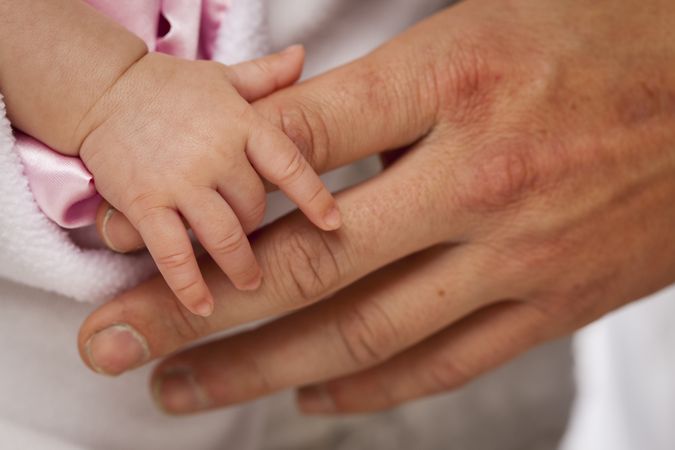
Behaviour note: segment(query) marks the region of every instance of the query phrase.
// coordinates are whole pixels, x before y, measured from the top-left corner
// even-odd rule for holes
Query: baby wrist
[[[0,15],[3,19],[3,25],[0,29],[0,86],[8,117],[14,126],[63,154],[76,155],[79,148],[81,135],[80,125],[90,110],[123,73],[148,51],[143,40],[80,0],[46,0],[42,1],[4,0],[0,2]]]
[[[149,54],[147,47],[143,41],[139,40],[130,46],[125,54],[119,54],[106,61],[107,67],[103,69],[109,74],[105,82],[101,83],[99,87],[94,94],[90,95],[87,108],[82,110],[79,118],[62,152],[73,155],[80,155],[84,143],[89,135],[104,122],[105,118],[115,110],[116,106],[108,99],[123,79]]]

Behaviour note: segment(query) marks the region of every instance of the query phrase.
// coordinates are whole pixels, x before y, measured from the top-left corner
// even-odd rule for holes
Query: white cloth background
[[[638,449],[661,450],[672,450],[675,446],[675,361],[675,287],[672,287],[614,313],[580,331],[575,338],[574,344],[578,393],[568,432],[561,448],[565,450],[633,450]]]

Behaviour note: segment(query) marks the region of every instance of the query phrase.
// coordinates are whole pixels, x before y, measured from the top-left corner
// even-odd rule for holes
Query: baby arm
[[[76,156],[87,132],[78,125],[106,90],[110,88],[122,74],[147,53],[147,47],[143,41],[116,23],[108,19],[80,0],[0,0],[0,88],[6,105],[8,116],[14,126],[64,154]]]
[[[232,67],[205,61],[187,61],[165,55],[151,53],[135,63],[92,110],[85,121],[84,128],[91,130],[82,145],[80,155],[95,178],[97,188],[101,195],[125,215],[139,232],[168,284],[181,301],[193,312],[202,315],[210,315],[213,301],[200,273],[183,221],[187,222],[203,246],[238,289],[256,289],[261,281],[261,273],[246,235],[262,222],[265,206],[265,190],[261,177],[278,186],[294,201],[313,223],[326,231],[340,227],[340,216],[332,196],[289,138],[285,134],[258,115],[247,101],[265,89],[268,77],[253,63]],[[293,59],[300,63],[303,52],[296,50]]]
[[[95,177],[97,189],[107,200],[126,215],[142,235],[162,274],[179,299],[193,312],[208,316],[214,301],[200,273],[183,221],[187,221],[202,244],[238,288],[253,289],[260,284],[261,274],[245,234],[260,224],[266,200],[260,175],[284,190],[317,226],[330,231],[340,226],[340,217],[332,197],[289,139],[280,131],[258,117],[246,101],[273,89],[268,82],[276,77],[255,64],[229,68],[212,62],[190,62],[147,52],[143,42],[77,0],[0,0],[0,15],[10,26],[2,27],[0,51],[0,87],[5,95],[9,114],[15,125],[65,154],[79,155]],[[37,17],[41,18],[33,28],[28,26]]]

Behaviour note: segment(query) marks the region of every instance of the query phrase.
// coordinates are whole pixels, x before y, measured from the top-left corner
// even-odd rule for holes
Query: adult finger
[[[484,373],[510,360],[539,343],[555,337],[554,327],[547,326],[551,322],[542,317],[542,311],[525,302],[504,302],[484,309],[380,365],[366,371],[318,385],[307,386],[299,391],[298,402],[302,411],[312,414],[326,414],[368,412],[391,408],[410,400],[455,389]]]
[[[255,103],[258,111],[287,133],[317,172],[322,173],[378,153],[411,145],[429,133],[437,123],[442,109],[453,110],[453,103],[468,92],[464,92],[464,78],[470,82],[476,76],[471,56],[461,51],[459,45],[452,45],[450,15],[446,11],[418,24],[368,55],[317,77],[279,91]],[[456,108],[456,114],[459,118],[464,108]]]
[[[432,189],[433,181],[439,174],[426,173],[420,177],[419,169],[411,158],[406,165],[397,165],[378,177],[338,195],[338,202],[343,213],[343,227],[336,232],[323,232],[295,213],[254,234],[254,250],[265,276],[264,284],[254,293],[236,291],[215,265],[203,260],[202,270],[217,303],[214,313],[206,320],[185,313],[169,290],[157,279],[146,283],[109,302],[91,315],[83,325],[80,335],[80,344],[84,360],[93,366],[104,367],[109,354],[93,355],[95,361],[88,357],[87,347],[92,347],[94,341],[106,336],[102,331],[116,324],[128,324],[144,337],[150,358],[165,355],[198,338],[235,325],[273,316],[297,309],[323,298],[376,270],[408,255],[463,234],[471,221],[457,209],[448,208],[448,193]],[[139,364],[144,361],[130,363],[122,369],[115,367],[115,373]],[[429,217],[420,222],[418,217]]]
[[[158,401],[167,410],[174,413],[189,413],[205,407],[218,407],[267,395],[281,389],[312,383],[359,371],[379,363],[419,342],[491,301],[494,297],[504,292],[491,267],[492,251],[486,247],[464,245],[449,250],[446,246],[429,250],[398,262],[386,268],[339,293],[331,299],[245,334],[204,345],[169,358],[158,367],[154,376],[154,391]],[[486,270],[492,274],[490,278],[485,277]],[[198,395],[186,391],[199,390]]]

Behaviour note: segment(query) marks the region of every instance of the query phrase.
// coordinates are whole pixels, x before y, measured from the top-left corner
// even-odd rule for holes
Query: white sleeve
[[[14,148],[14,139],[10,123],[6,116],[4,103],[0,96],[0,277],[67,296],[80,301],[93,302],[109,299],[116,294],[135,285],[155,271],[154,266],[148,256],[128,256],[115,254],[106,250],[80,248],[73,243],[67,233],[43,215],[33,198],[19,158]]]

